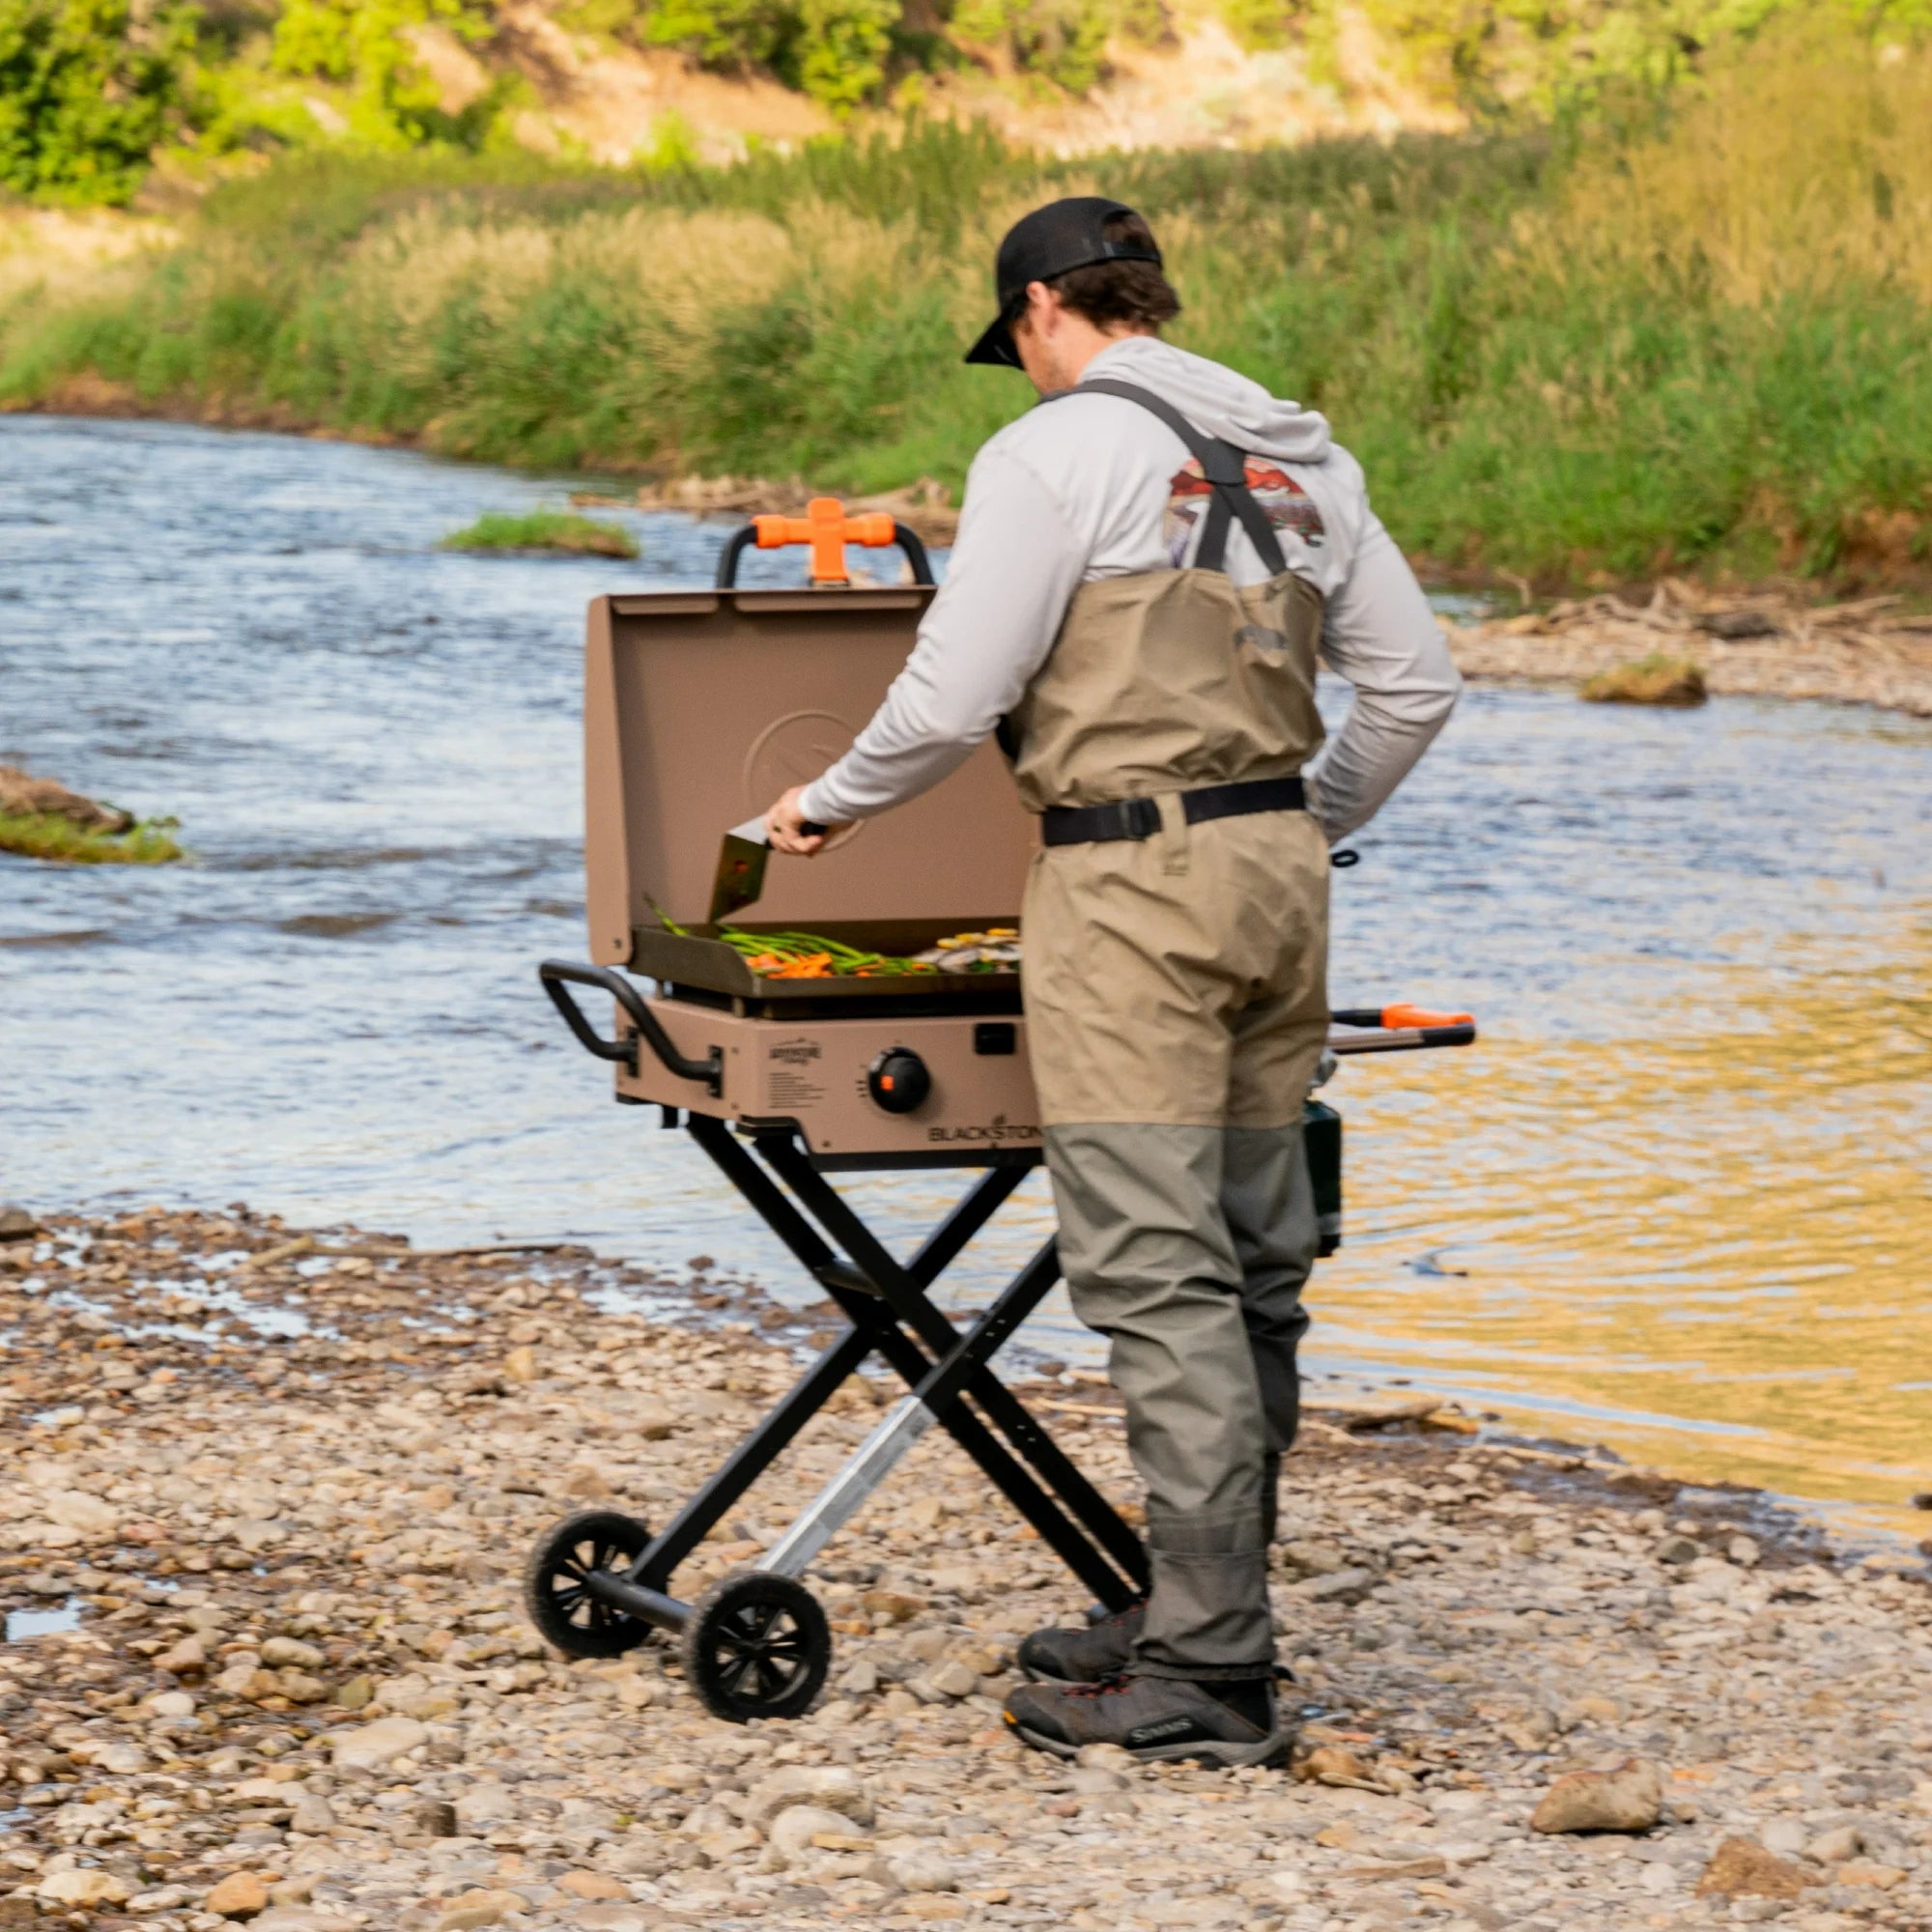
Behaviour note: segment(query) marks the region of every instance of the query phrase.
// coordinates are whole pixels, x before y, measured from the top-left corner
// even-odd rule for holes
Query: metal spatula
[[[771,848],[764,819],[761,815],[731,829],[724,837],[710,903],[709,923],[716,925],[740,909],[756,901],[762,894]],[[802,829],[810,836],[820,832],[824,828],[808,823]]]

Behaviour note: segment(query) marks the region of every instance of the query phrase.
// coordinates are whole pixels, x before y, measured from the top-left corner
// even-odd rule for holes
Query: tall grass
[[[305,160],[218,191],[172,255],[18,297],[0,309],[0,399],[47,403],[82,374],[155,406],[411,438],[448,453],[534,465],[792,475],[846,491],[880,491],[929,473],[956,487],[976,444],[1031,400],[1019,377],[962,367],[958,353],[987,311],[990,253],[1006,223],[1045,195],[1104,186],[1154,219],[1187,307],[1176,336],[1326,411],[1368,467],[1379,507],[1406,545],[1448,567],[1569,582],[1683,568],[1852,578],[1927,570],[1932,499],[1932,53],[1792,29],[1630,125],[1317,144],[1257,153],[1144,154],[1064,163],[1009,152],[984,131],[933,127],[718,169],[631,175],[560,170],[527,159]]]

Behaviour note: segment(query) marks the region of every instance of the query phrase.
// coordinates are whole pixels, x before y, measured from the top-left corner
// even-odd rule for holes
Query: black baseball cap
[[[1115,260],[1163,264],[1158,249],[1149,244],[1105,239],[1104,226],[1111,217],[1134,215],[1132,209],[1103,196],[1066,197],[1028,213],[1008,232],[1000,246],[995,269],[999,314],[965,355],[966,363],[1021,367],[1009,328],[1023,308],[1028,286],[1035,281],[1050,281],[1074,270]]]

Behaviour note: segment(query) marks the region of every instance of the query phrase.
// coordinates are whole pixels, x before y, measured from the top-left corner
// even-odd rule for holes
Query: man
[[[997,256],[998,315],[966,359],[1020,367],[1047,401],[992,438],[973,464],[952,564],[905,668],[850,752],[820,778],[781,797],[766,817],[775,848],[813,854],[827,828],[890,810],[940,781],[996,729],[1043,833],[1022,907],[1028,1029],[1060,1228],[1060,1258],[1077,1314],[1111,1339],[1111,1373],[1126,1403],[1129,1448],[1147,1487],[1151,1595],[1124,1615],[1028,1638],[1007,1719],[1024,1741],[1064,1755],[1108,1741],[1145,1757],[1256,1764],[1280,1756],[1291,1736],[1277,1710],[1266,1571],[1280,1459],[1296,1432],[1301,1293],[1319,1238],[1299,1122],[1326,1029],[1327,848],[1380,807],[1449,716],[1461,685],[1424,597],[1323,418],[1157,336],[1180,308],[1147,223],[1118,202],[1079,196],[1035,211],[1009,231]],[[1350,719],[1311,770],[1323,734],[1314,699],[1317,652],[1356,688]]]

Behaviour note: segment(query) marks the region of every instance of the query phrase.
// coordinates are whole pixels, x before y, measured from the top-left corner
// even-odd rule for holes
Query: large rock
[[[206,1644],[200,1634],[194,1632],[154,1660],[156,1668],[177,1675],[194,1674],[205,1669],[208,1660]]]
[[[1730,1836],[1719,1843],[1694,1888],[1699,1894],[1728,1897],[1752,1896],[1789,1900],[1825,1882],[1801,1865],[1779,1857],[1753,1840]]]
[[[85,1907],[121,1904],[129,1897],[129,1888],[112,1872],[90,1868],[71,1868],[53,1873],[43,1879],[37,1888],[36,1896],[44,1904]]]
[[[979,1675],[956,1659],[942,1662],[913,1681],[909,1688],[928,1703],[962,1698],[975,1692],[979,1687]]]
[[[956,1867],[948,1860],[934,1853],[918,1851],[887,1861],[887,1869],[894,1883],[907,1893],[937,1893],[956,1890],[959,1883]],[[1188,1899],[1189,1906],[1198,1906],[1203,1901]]]
[[[325,1653],[317,1646],[291,1637],[271,1636],[262,1645],[260,1655],[264,1664],[272,1667],[291,1667],[305,1671],[315,1671],[324,1667],[327,1661]]]
[[[327,1798],[316,1794],[304,1794],[295,1804],[289,1821],[289,1830],[293,1833],[310,1836],[327,1836],[333,1833],[338,1822]]]
[[[427,1742],[430,1733],[422,1723],[406,1717],[386,1717],[349,1731],[332,1733],[329,1740],[335,1765],[345,1769],[377,1770]]]
[[[111,1536],[119,1524],[119,1512],[114,1506],[100,1498],[79,1491],[62,1491],[49,1496],[43,1507],[47,1520],[63,1527],[72,1529],[91,1539]]]
[[[230,1873],[214,1886],[204,1902],[206,1911],[229,1918],[250,1918],[263,1912],[270,1902],[267,1884],[260,1876],[248,1871],[241,1870]]]
[[[1342,1746],[1320,1746],[1293,1763],[1293,1774],[1298,1780],[1343,1788],[1381,1790],[1371,1766],[1354,1752]]]
[[[498,1924],[511,1913],[523,1914],[526,1903],[519,1893],[499,1889],[471,1888],[447,1904],[436,1920],[435,1932],[476,1932],[481,1928]]]
[[[1328,1603],[1350,1605],[1361,1603],[1377,1586],[1380,1579],[1374,1571],[1361,1566],[1352,1566],[1334,1573],[1317,1576],[1294,1586],[1295,1594],[1318,1603]]]
[[[1867,1887],[1888,1890],[1901,1883],[1910,1875],[1904,1868],[1866,1859],[1858,1859],[1841,1865],[1836,1871],[1836,1883],[1848,1887]]]
[[[1858,1857],[1864,1848],[1862,1835],[1857,1825],[1844,1825],[1818,1834],[1804,1847],[1806,1856],[1820,1864],[1843,1864]]]
[[[135,821],[127,811],[90,800],[51,779],[36,779],[21,768],[0,763],[0,812],[12,815],[51,815],[65,818],[81,829],[117,834],[128,830]]]
[[[781,1812],[795,1805],[816,1805],[869,1827],[873,1819],[873,1804],[866,1785],[850,1768],[838,1765],[786,1767],[764,1778],[752,1788],[740,1809],[744,1822],[762,1833]]]
[[[573,1915],[572,1923],[583,1932],[653,1932],[653,1928],[672,1922],[648,1914],[643,1908],[624,1903],[611,1902],[587,1905]]]
[[[628,1899],[628,1889],[619,1881],[608,1874],[588,1869],[578,1869],[566,1873],[556,1881],[558,1889],[576,1898],[590,1901],[608,1901]]]
[[[1662,1798],[1662,1779],[1657,1764],[1644,1760],[1629,1760],[1608,1770],[1572,1773],[1555,1780],[1530,1819],[1531,1829],[1542,1833],[1568,1833],[1596,1832],[1641,1833],[1653,1829],[1661,1819]]]
[[[770,1824],[765,1850],[760,1861],[760,1868],[768,1872],[782,1872],[814,1850],[814,1840],[821,1837],[839,1838],[854,1834],[859,1829],[850,1817],[818,1804],[795,1804],[778,1813]]]

